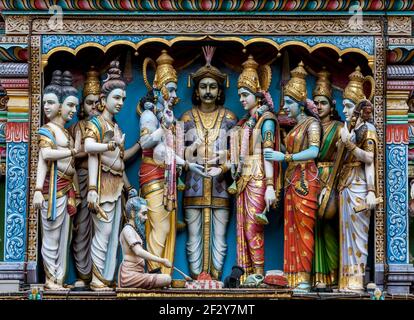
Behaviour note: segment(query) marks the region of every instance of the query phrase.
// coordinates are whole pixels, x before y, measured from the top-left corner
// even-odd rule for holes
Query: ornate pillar
[[[11,63],[6,66],[10,69],[10,73],[13,74],[13,70],[20,74],[22,70],[26,78],[11,78],[2,79],[2,85],[7,91],[9,99],[7,106],[5,129],[6,155],[5,178],[5,186],[4,231],[1,237],[4,239],[2,248],[3,256],[0,263],[0,280],[24,280],[26,272],[26,250],[27,226],[28,190],[28,180],[29,174],[28,169],[29,113],[29,101],[27,71],[27,64],[15,64]]]
[[[387,255],[388,272],[387,277],[387,292],[391,294],[408,294],[414,277],[414,269],[413,265],[409,264],[408,231],[409,231],[408,208],[409,193],[408,186],[408,107],[407,102],[412,89],[402,81],[389,81],[387,85],[386,138],[386,208],[387,219],[386,222],[387,245],[386,249]]]

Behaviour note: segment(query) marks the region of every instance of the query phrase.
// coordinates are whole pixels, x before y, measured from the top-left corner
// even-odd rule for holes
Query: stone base
[[[387,293],[391,295],[406,295],[410,293],[410,288],[414,283],[414,266],[410,264],[403,264],[399,265],[393,264],[389,264],[389,270],[387,280]]]
[[[0,292],[3,293],[10,293],[19,292],[20,288],[20,281],[18,280],[0,280]]]
[[[384,264],[375,264],[375,268],[374,281],[376,285],[379,289],[383,290],[384,286]],[[367,281],[367,283],[369,282],[371,281]]]

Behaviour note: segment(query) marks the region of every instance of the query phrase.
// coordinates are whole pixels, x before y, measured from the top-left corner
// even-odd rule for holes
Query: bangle
[[[274,186],[274,182],[273,177],[269,177],[271,178],[266,178],[266,186]]]
[[[223,164],[218,167],[222,169],[222,174],[226,173],[228,171],[228,167],[224,164]]]
[[[356,145],[349,140],[345,143],[345,147],[349,150],[348,151],[352,152],[356,147]]]
[[[110,141],[107,145],[108,147],[108,151],[114,151],[116,149],[116,145],[114,141]]]
[[[187,172],[189,169],[189,163],[186,159],[185,161],[184,168]]]
[[[97,187],[95,185],[91,185],[88,187],[88,191],[93,191],[91,190],[97,191]]]
[[[286,153],[284,158],[285,162],[286,162],[288,163],[293,161],[293,154],[290,154]]]
[[[71,148],[73,149],[70,149],[71,154],[72,158],[76,153],[75,149]]]

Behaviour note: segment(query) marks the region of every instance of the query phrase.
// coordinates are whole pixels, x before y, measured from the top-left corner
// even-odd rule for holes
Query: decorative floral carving
[[[26,143],[8,143],[7,150],[8,159],[7,164],[6,185],[7,195],[6,200],[5,251],[5,261],[23,261],[25,250],[25,236],[26,228],[25,224],[26,216],[27,194],[28,158],[27,154],[28,146]]]
[[[387,144],[387,151],[387,206],[388,210],[387,215],[388,219],[387,223],[388,227],[387,244],[388,242],[388,261],[391,263],[407,263],[408,259],[407,228],[407,217],[408,211],[407,196],[408,192],[407,183],[407,154],[408,152],[406,144]]]

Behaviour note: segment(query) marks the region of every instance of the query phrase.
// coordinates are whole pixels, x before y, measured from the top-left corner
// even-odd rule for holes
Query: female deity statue
[[[138,143],[124,152],[124,145],[125,135],[114,121],[114,116],[122,109],[126,95],[125,89],[126,85],[121,76],[121,72],[118,61],[112,61],[106,79],[102,85],[100,97],[103,110],[101,115],[94,116],[88,120],[85,127],[84,148],[88,155],[88,164],[89,182],[87,199],[89,208],[95,210],[97,214],[92,215],[94,232],[91,249],[92,267],[92,279],[90,286],[92,290],[109,290],[114,281],[117,263],[117,253],[122,212],[122,191],[124,187],[125,169],[124,161],[140,149]]]
[[[92,226],[92,218],[90,210],[88,207],[87,197],[88,191],[88,156],[84,149],[85,128],[88,120],[94,116],[98,116],[102,110],[99,103],[100,85],[99,74],[93,67],[86,73],[86,79],[83,90],[83,102],[79,114],[79,121],[69,129],[74,138],[79,131],[82,138],[81,151],[76,156],[75,166],[79,181],[79,188],[81,199],[81,203],[78,214],[75,217],[73,223],[73,238],[72,243],[74,258],[78,276],[78,280],[75,284],[75,287],[83,287],[91,281],[92,275],[91,244],[93,231]]]
[[[237,264],[245,270],[244,280],[250,276],[264,275],[264,225],[268,223],[265,213],[269,210],[271,206],[276,204],[280,190],[281,178],[281,167],[278,163],[274,163],[263,159],[262,150],[279,150],[280,144],[278,123],[273,110],[273,104],[270,96],[267,91],[270,84],[271,75],[270,67],[266,65],[259,69],[259,65],[251,56],[242,64],[243,70],[238,80],[238,92],[242,106],[248,112],[236,125],[236,138],[231,138],[231,145],[232,159],[236,161],[237,170],[232,169],[237,182]],[[236,158],[233,153],[237,153]]]
[[[371,103],[367,100],[363,90],[363,84],[368,78],[363,76],[358,66],[355,71],[349,75],[350,81],[344,91],[343,110],[346,120],[345,126],[340,131],[342,142],[345,146],[346,150],[345,160],[340,173],[338,185],[340,214],[340,254],[339,289],[345,291],[360,291],[364,289],[363,281],[367,262],[368,250],[368,235],[371,211],[377,203],[376,194],[378,189],[375,171],[377,167],[377,153],[378,139],[375,127],[371,122],[373,108]],[[361,211],[354,209],[362,205],[366,209]]]
[[[167,259],[172,262],[174,257],[176,227],[177,175],[177,166],[185,167],[204,176],[203,166],[183,160],[184,150],[183,146],[184,136],[183,131],[176,125],[172,108],[178,101],[176,94],[178,78],[173,65],[173,58],[163,49],[156,62],[149,58],[145,58],[143,66],[144,80],[149,91],[146,96],[142,98],[137,108],[137,112],[141,115],[140,122],[140,140],[143,151],[139,179],[142,197],[148,202],[148,222],[146,226],[147,247],[149,252],[153,255]],[[148,261],[148,267],[150,271],[161,267],[162,273],[170,274],[172,270],[155,261]],[[151,63],[156,68],[153,86],[149,82],[147,76],[147,66]]]
[[[74,157],[80,150],[80,134],[77,135],[75,143],[64,125],[74,117],[78,103],[77,91],[72,85],[72,74],[66,70],[63,74],[57,70],[53,74],[51,84],[45,88],[43,97],[44,111],[46,116],[50,121],[39,129],[38,135],[40,148],[35,192],[33,202],[34,208],[41,210],[42,246],[41,250],[46,278],[45,288],[53,290],[66,290],[64,283],[67,273],[70,237],[71,219],[76,213],[77,200],[76,175]]]
[[[332,174],[337,175],[338,172],[333,172],[334,166],[334,162],[337,156],[337,144],[340,139],[340,130],[343,125],[335,108],[336,101],[333,98],[329,72],[324,68],[318,73],[318,77],[313,94],[313,99],[317,109],[322,126],[322,140],[317,163],[318,170],[321,188],[325,188],[330,190],[329,199],[324,209],[321,205],[319,208],[315,226],[315,252],[313,264],[313,284],[322,283],[328,285],[337,285],[338,275],[337,277],[339,259],[338,226],[338,196],[336,190],[337,181],[330,179]],[[329,185],[332,180],[332,185]]]
[[[321,133],[321,127],[316,108],[311,100],[307,100],[306,78],[307,73],[301,61],[296,69],[291,71],[291,77],[285,87],[284,94],[284,110],[290,118],[294,118],[297,124],[287,135],[285,139],[286,153],[268,150],[264,151],[265,159],[279,162],[286,161],[288,165],[285,173],[284,224],[284,272],[287,277],[289,286],[294,288],[298,292],[308,292],[311,287],[311,275],[314,250],[314,228],[318,204],[318,197],[320,190],[320,183],[318,177],[318,172],[315,162],[319,152]]]

